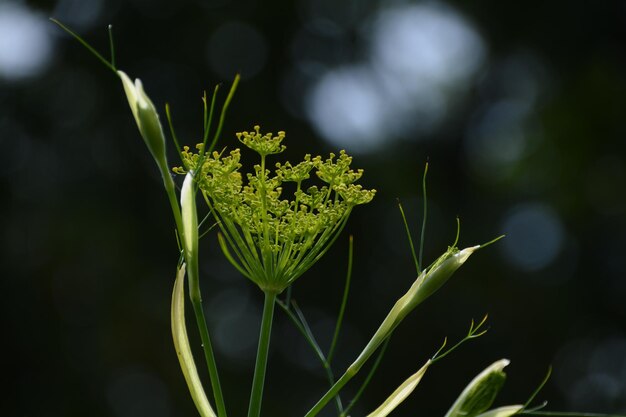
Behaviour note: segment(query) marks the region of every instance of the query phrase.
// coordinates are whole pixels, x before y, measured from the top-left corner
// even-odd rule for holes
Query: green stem
[[[388,338],[383,345],[370,371],[359,389],[353,398],[343,412],[338,417],[348,417],[349,413],[354,406],[358,401],[371,381],[379,366],[385,353],[390,340],[390,338]]]
[[[359,356],[348,368],[345,372],[317,403],[307,413],[304,417],[312,417],[318,414],[340,391],[358,372],[380,345],[382,343],[391,335],[393,328],[389,332],[382,337],[375,334],[366,347]]]
[[[199,275],[198,258],[197,253],[190,254],[186,252],[185,256],[187,263],[187,272],[189,279],[189,294],[196,320],[209,373],[211,384],[215,399],[218,416],[223,417],[227,416],[216,363],[202,305],[202,299],[199,281]],[[176,197],[175,186],[171,175],[166,171],[162,171],[163,182],[171,205],[181,242],[185,242],[181,210]]]
[[[254,375],[248,413],[248,417],[259,417],[260,415],[265,377],[269,348],[274,309],[277,294],[272,291],[265,291],[265,297],[261,327]]]
[[[316,340],[301,311],[294,300],[291,301],[297,316],[292,312],[287,304],[277,300],[278,305],[282,308],[293,323],[303,336],[320,361],[325,371],[330,387],[334,385],[335,381],[335,377],[331,366],[325,356]],[[335,400],[338,415],[342,415],[344,413],[341,399],[339,395],[336,395]],[[288,289],[292,289],[291,285]]]
[[[183,236],[182,217],[180,208],[176,194],[175,184],[169,172],[161,172],[164,185],[171,207],[174,216],[176,228],[179,234],[179,238],[183,241]]]
[[[346,276],[346,280],[341,304],[336,325],[328,355],[326,361],[329,366],[333,357],[341,328],[342,323],[348,298],[351,281],[353,258],[353,236],[350,234],[349,241],[348,262],[348,266]]]
[[[217,366],[213,352],[212,346],[208,331],[204,314],[198,280],[195,280],[196,284],[192,286],[192,279],[189,280],[190,290],[190,295],[196,320],[202,343],[202,345],[208,367],[210,379],[216,403],[217,413],[219,417],[227,417],[224,400],[218,373]]]
[[[344,374],[330,389],[318,402],[304,417],[312,417],[318,414],[339,392],[356,374],[358,370],[354,370],[351,366]]]

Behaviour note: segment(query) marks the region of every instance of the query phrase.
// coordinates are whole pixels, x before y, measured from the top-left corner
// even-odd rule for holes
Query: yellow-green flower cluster
[[[350,169],[352,158],[342,151],[337,155],[331,153],[328,158],[308,155],[298,164],[276,163],[273,172],[267,168],[267,156],[283,152],[285,147],[282,143],[286,133],[270,134],[261,134],[259,126],[255,126],[253,131],[236,133],[240,143],[260,154],[260,163],[253,166],[253,172],[247,174],[245,182],[241,171],[241,154],[239,148],[226,153],[213,152],[209,155],[204,155],[202,145],[198,145],[195,154],[186,146],[182,153],[184,166],[173,169],[177,173],[193,172],[197,183],[219,223],[224,235],[222,248],[233,264],[245,275],[265,290],[279,292],[287,287],[323,255],[343,228],[353,207],[370,202],[375,194],[375,190],[367,190],[354,183],[362,176],[363,171]],[[285,199],[284,183],[293,183],[294,194]],[[319,180],[319,184],[306,187],[304,183],[310,179],[312,171]]]

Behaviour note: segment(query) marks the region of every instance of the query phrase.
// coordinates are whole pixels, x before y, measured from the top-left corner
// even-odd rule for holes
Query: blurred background
[[[276,161],[345,149],[365,171],[362,185],[379,190],[375,201],[354,213],[345,233],[326,257],[295,284],[294,294],[323,346],[329,343],[345,280],[348,234],[355,235],[353,284],[335,365],[339,375],[365,344],[393,303],[413,283],[415,273],[396,198],[401,199],[416,241],[422,217],[421,176],[427,160],[429,200],[424,259],[430,263],[454,241],[457,215],[461,220],[461,247],[486,242],[503,233],[508,237],[474,256],[438,294],[419,307],[396,331],[375,379],[352,415],[366,415],[437,350],[446,335],[453,342],[463,337],[471,321],[489,313],[490,332],[433,367],[412,396],[396,411],[395,416],[442,416],[472,377],[495,360],[509,357],[508,381],[495,405],[524,403],[552,365],[554,374],[535,402],[549,400],[548,410],[626,413],[626,116],[626,1],[583,2],[413,1],[302,0],[262,2],[258,0],[71,0],[1,1],[0,6],[0,159],[2,262],[3,377],[7,387],[0,408],[1,416],[183,417],[196,415],[177,362],[170,337],[169,306],[177,253],[170,210],[156,169],[137,132],[119,80],[80,45],[47,19],[54,16],[71,27],[108,57],[107,24],[113,24],[118,67],[141,79],[159,110],[170,102],[179,139],[191,146],[200,140],[202,121],[202,92],[224,82],[223,94],[237,71],[243,78],[227,119],[221,146],[237,147],[234,133],[260,124],[265,131],[286,130],[288,150]],[[231,416],[246,415],[262,301],[261,293],[224,261],[212,233],[203,240],[204,302]],[[295,416],[307,411],[327,388],[319,362],[280,310],[274,327],[263,412],[267,416]],[[362,377],[349,385],[341,396],[345,403],[358,390]],[[190,335],[198,346],[194,323],[189,323]]]

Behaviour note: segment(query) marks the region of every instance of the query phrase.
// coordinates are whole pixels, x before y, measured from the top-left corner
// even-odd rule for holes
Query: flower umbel
[[[279,293],[291,284],[323,256],[345,225],[354,206],[371,202],[376,190],[368,190],[354,184],[362,175],[363,171],[350,169],[352,158],[343,151],[337,156],[331,153],[328,159],[307,154],[300,163],[293,165],[289,162],[275,164],[273,172],[268,167],[267,156],[283,152],[286,146],[282,145],[285,132],[261,134],[259,126],[255,126],[253,131],[237,133],[237,139],[247,147],[259,154],[261,160],[246,177],[245,182],[241,171],[241,154],[239,149],[234,149],[226,155],[225,151],[204,155],[201,143],[196,147],[198,152],[194,153],[186,146],[182,153],[184,167],[174,168],[175,172],[181,174],[194,170],[199,187],[220,226],[223,236],[220,240],[223,251],[238,270],[264,290]],[[284,183],[291,183],[295,190],[290,198],[284,198]],[[321,182],[317,185],[305,186],[304,182],[310,179],[312,171]]]

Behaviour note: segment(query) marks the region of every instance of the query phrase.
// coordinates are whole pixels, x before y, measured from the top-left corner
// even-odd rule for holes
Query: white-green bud
[[[466,248],[451,255],[447,254],[443,255],[435,264],[419,276],[405,296],[407,298],[404,310],[411,310],[435,292],[446,283],[453,274],[480,246],[475,246]]]
[[[135,79],[134,84],[131,80],[123,71],[117,71],[122,83],[132,112],[140,132],[145,143],[162,172],[168,172],[165,147],[165,140],[163,130],[155,106],[145,92],[142,83],[140,79]]]
[[[459,251],[456,249],[450,249],[443,255],[430,267],[421,273],[404,296],[401,297],[394,305],[372,338],[351,367],[355,373],[374,352],[378,347],[410,312],[418,305],[440,288],[469,257],[473,253],[481,246],[474,246]]]
[[[197,262],[199,238],[198,233],[198,222],[194,186],[193,172],[187,173],[181,189],[181,209],[183,233],[183,244],[186,262],[191,265]]]
[[[444,417],[475,417],[486,411],[492,404],[505,381],[506,375],[502,370],[511,362],[507,359],[501,359],[488,367],[474,378],[463,391]]]

